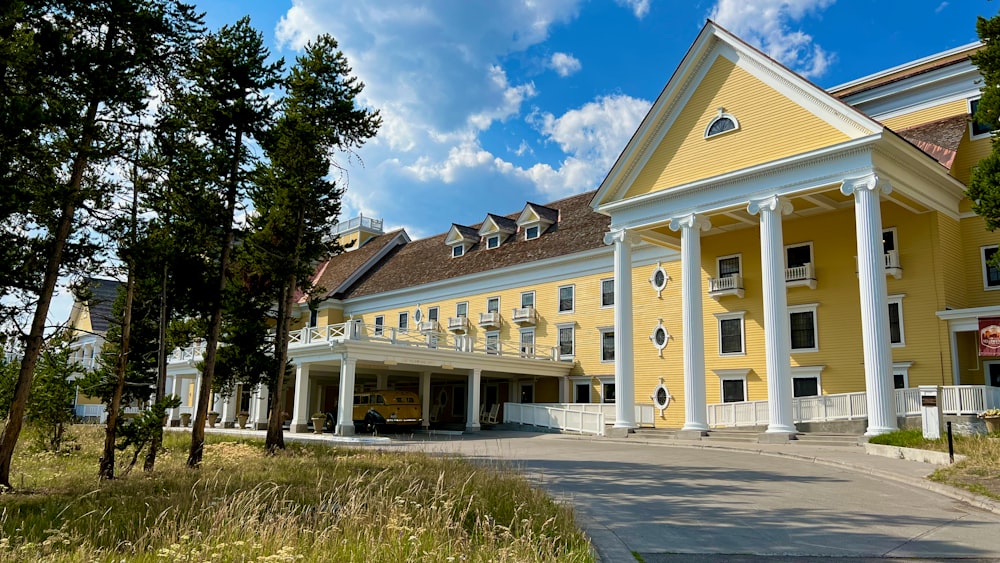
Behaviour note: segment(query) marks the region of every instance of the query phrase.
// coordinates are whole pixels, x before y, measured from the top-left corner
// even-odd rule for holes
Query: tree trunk
[[[235,147],[227,194],[227,225],[223,239],[218,273],[216,301],[211,315],[208,339],[206,345],[204,365],[197,407],[192,430],[192,441],[187,462],[189,468],[198,468],[202,460],[205,436],[205,425],[211,399],[211,392],[218,344],[221,332],[223,301],[223,297],[227,281],[227,274],[234,237],[233,224],[237,194],[239,160],[242,149],[242,131],[237,131],[235,137]]]
[[[94,138],[93,129],[99,105],[97,101],[90,101],[84,123],[84,135],[81,141],[81,148],[73,163],[70,179],[70,193],[62,209],[60,219],[52,239],[42,285],[29,333],[25,340],[25,349],[7,421],[0,438],[0,487],[11,488],[10,473],[12,458],[21,430],[34,373],[42,347],[47,317],[58,278],[64,250],[73,226],[76,207],[76,199],[80,191],[83,177],[88,161],[88,153]]]
[[[168,309],[167,300],[169,267],[165,259],[162,273],[160,303],[160,314],[158,330],[157,371],[157,382],[155,403],[159,403],[165,399],[165,388],[167,361],[166,327],[168,318]],[[163,430],[162,426],[154,431],[150,444],[150,448],[144,461],[144,472],[150,472],[154,470],[157,453],[162,445],[163,435]]]

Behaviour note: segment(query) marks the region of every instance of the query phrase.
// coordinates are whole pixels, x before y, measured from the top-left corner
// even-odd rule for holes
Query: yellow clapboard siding
[[[695,91],[626,193],[625,199],[820,148],[848,140],[847,136],[724,57],[719,56]],[[703,134],[721,106],[739,121],[740,129],[706,139]]]
[[[961,223],[963,250],[962,254],[965,264],[965,294],[967,307],[977,307],[992,306],[1000,304],[1000,289],[985,289],[984,270],[982,259],[982,246],[1000,245],[1000,232],[991,232],[986,229],[984,220],[978,216],[962,219]]]

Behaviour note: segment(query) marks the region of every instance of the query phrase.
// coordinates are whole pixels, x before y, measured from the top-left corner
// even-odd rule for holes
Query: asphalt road
[[[839,467],[753,453],[580,439],[556,434],[491,432],[465,436],[420,438],[414,441],[395,441],[391,448],[419,449],[433,453],[454,453],[487,461],[513,464],[557,497],[575,506],[580,523],[591,535],[604,561],[635,561],[630,552],[638,552],[647,563],[682,561],[805,561],[835,557],[844,562],[888,558],[932,560],[961,559],[1000,561],[1000,516],[926,490]]]

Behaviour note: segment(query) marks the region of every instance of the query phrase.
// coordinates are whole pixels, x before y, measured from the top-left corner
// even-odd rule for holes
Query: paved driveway
[[[473,437],[435,438],[391,446],[445,453],[458,453],[472,458],[509,460],[557,496],[571,502],[579,511],[581,523],[593,537],[605,561],[632,561],[629,551],[639,552],[647,562],[689,560],[688,554],[752,554],[762,556],[823,556],[873,558],[965,558],[1000,561],[1000,517],[932,492],[837,467],[753,453],[585,440],[555,434],[481,433]],[[721,555],[697,560],[735,560]],[[740,560],[761,560],[757,556]]]

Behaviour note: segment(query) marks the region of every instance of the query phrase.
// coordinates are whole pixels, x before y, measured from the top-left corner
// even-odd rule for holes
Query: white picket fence
[[[604,436],[605,418],[602,412],[589,412],[545,404],[529,404],[506,402],[504,406],[504,423],[517,423],[535,426]]]
[[[77,417],[85,419],[97,419],[99,423],[104,424],[107,420],[106,406],[102,404],[95,404],[93,405],[76,405],[74,410]],[[123,410],[125,414],[138,414],[145,409],[138,407],[125,407]]]
[[[849,393],[793,398],[793,422],[817,422],[860,419],[867,418],[866,392]],[[942,386],[942,412],[946,415],[973,415],[990,408],[1000,408],[1000,387],[978,385]],[[763,426],[769,423],[768,402],[764,400],[714,404],[708,405],[708,423],[710,427],[732,427]],[[895,399],[897,416],[912,416],[920,414],[920,394],[918,388],[896,389]]]

